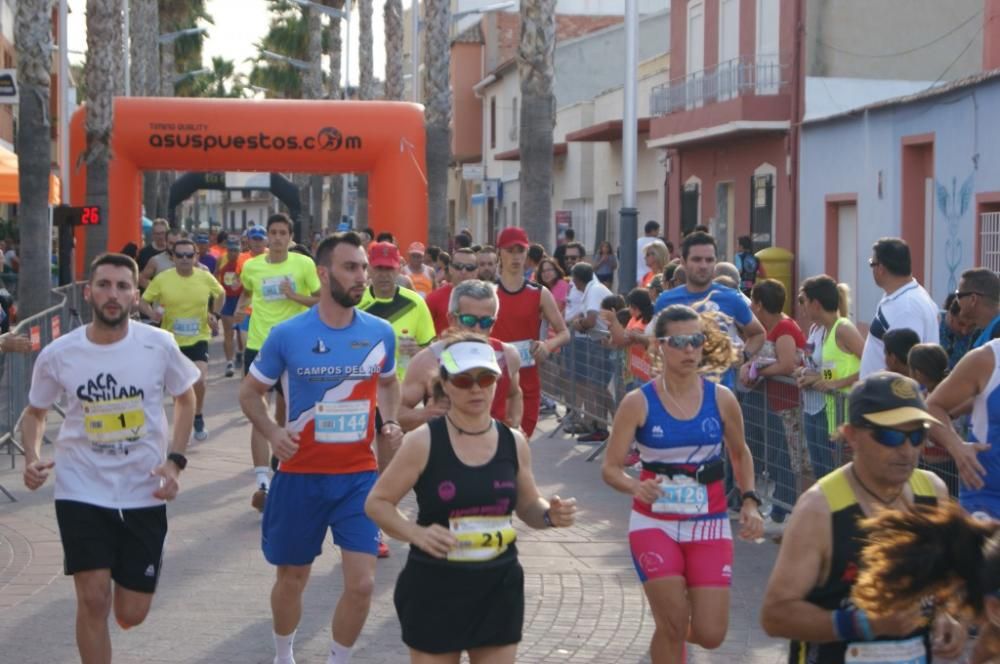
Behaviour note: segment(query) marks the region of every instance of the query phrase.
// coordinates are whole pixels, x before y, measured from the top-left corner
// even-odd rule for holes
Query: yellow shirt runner
[[[179,347],[187,347],[202,341],[208,341],[211,335],[208,320],[209,305],[211,298],[224,298],[225,292],[222,286],[213,275],[205,270],[195,269],[189,277],[181,277],[174,267],[157,275],[143,294],[143,299],[152,304],[158,304],[164,308],[161,329],[172,332]]]

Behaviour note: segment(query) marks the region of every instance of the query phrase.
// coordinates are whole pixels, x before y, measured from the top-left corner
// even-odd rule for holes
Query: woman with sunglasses
[[[850,600],[864,566],[862,548],[881,535],[866,535],[863,520],[887,511],[915,512],[949,502],[946,485],[933,473],[916,468],[929,426],[938,422],[928,411],[914,380],[892,372],[876,372],[853,387],[848,400],[849,422],[840,430],[853,451],[852,461],[823,477],[800,497],[792,513],[765,594],[760,617],[768,635],[790,639],[789,662],[807,661],[817,664],[840,664],[847,662],[930,662],[932,657],[956,657],[962,650],[966,631],[946,613],[914,601],[889,614],[870,612]]]
[[[602,472],[604,480],[616,490],[634,496],[629,526],[629,539],[633,560],[657,624],[650,647],[653,664],[684,662],[685,640],[713,650],[723,643],[727,630],[733,559],[733,543],[725,496],[723,453],[727,452],[737,482],[743,492],[739,519],[740,537],[754,541],[763,535],[763,521],[758,511],[761,500],[754,491],[753,459],[744,439],[742,414],[735,396],[726,388],[704,379],[702,370],[730,367],[734,352],[728,336],[690,307],[672,304],[654,321],[654,334],[664,369],[660,377],[627,394],[616,413]],[[637,440],[643,469],[637,479],[624,472],[631,440]]]
[[[471,662],[514,663],[524,616],[524,580],[516,549],[512,512],[532,528],[569,527],[574,521],[575,500],[555,497],[547,501],[540,496],[532,473],[530,451],[523,435],[490,418],[490,405],[500,369],[493,350],[483,337],[463,332],[452,339],[441,354],[441,386],[450,403],[446,414],[407,434],[402,447],[379,478],[366,503],[366,512],[387,534],[411,544],[408,560],[397,581],[394,600],[404,639],[414,664],[459,663],[462,652],[468,652]],[[411,489],[415,491],[418,508],[416,523],[409,520],[396,507]]]

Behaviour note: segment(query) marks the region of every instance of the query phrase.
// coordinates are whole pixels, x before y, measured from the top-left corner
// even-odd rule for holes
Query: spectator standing
[[[625,370],[627,379],[626,390],[630,391],[653,379],[652,362],[649,353],[650,337],[645,334],[646,327],[653,321],[653,303],[648,290],[641,288],[634,288],[626,298],[630,318],[623,328],[616,315],[603,311],[601,316],[609,328],[612,346],[626,349],[627,353]]]
[[[538,243],[532,243],[528,248],[525,261],[525,280],[537,281],[537,269],[541,261],[546,255],[545,247]]]
[[[864,344],[861,334],[847,316],[849,295],[846,284],[839,284],[826,274],[805,279],[800,289],[798,300],[800,308],[812,324],[806,346],[806,367],[799,372],[798,385],[805,389],[803,400],[806,442],[816,480],[832,471],[835,467],[833,451],[830,439],[847,417],[843,404],[852,385],[857,381]],[[844,395],[838,400],[835,395],[836,391]]]
[[[912,276],[910,251],[906,242],[899,238],[886,238],[879,239],[873,246],[873,254],[869,261],[875,283],[886,292],[879,303],[866,340],[860,368],[860,378],[864,379],[872,373],[886,369],[883,337],[895,327],[907,327],[917,333],[918,342],[939,343],[939,331],[938,308],[927,292]],[[905,367],[905,354],[901,360]]]
[[[910,350],[920,342],[917,333],[910,329],[901,327],[888,331],[884,337],[885,357],[885,362],[887,370],[909,377],[908,357]]]
[[[978,331],[975,331],[972,324],[961,317],[961,308],[957,298],[957,293],[950,293],[945,300],[944,310],[940,316],[941,320],[939,334],[940,344],[948,356],[948,368],[953,369],[960,359],[971,349],[971,345],[978,335]]]
[[[959,304],[962,319],[970,322],[981,331],[972,344],[973,349],[981,347],[991,340],[1000,337],[1000,277],[989,269],[981,267],[963,271],[956,294],[956,300]]]
[[[637,263],[636,284],[641,284],[646,275],[649,271],[649,267],[641,260],[645,255],[645,250],[647,246],[653,242],[660,240],[660,224],[654,220],[648,220],[644,226],[644,236],[637,239]]]
[[[718,312],[727,319],[718,321],[727,333],[729,325],[735,324],[744,339],[744,356],[752,356],[760,350],[765,340],[765,329],[754,315],[740,292],[713,282],[716,259],[716,244],[714,238],[706,233],[697,232],[688,235],[682,244],[683,265],[675,269],[673,277],[676,282],[683,274],[684,283],[661,294],[656,301],[655,308],[656,314],[672,304],[683,304],[692,307],[701,312]],[[722,383],[728,387],[735,387],[735,377],[731,370],[722,377]]]
[[[648,270],[639,284],[643,287],[648,287],[654,277],[662,274],[669,260],[669,252],[665,244],[661,241],[657,239],[647,244],[642,255]]]
[[[602,241],[599,246],[597,254],[595,254],[593,266],[595,274],[599,281],[611,289],[613,282],[615,273],[618,267],[618,261],[611,243],[607,241]]]
[[[753,385],[759,378],[780,377],[793,377],[802,365],[805,338],[799,326],[794,320],[783,313],[787,293],[782,283],[774,279],[765,279],[756,283],[751,292],[751,309],[766,331],[766,341],[753,361],[743,365],[740,372],[741,380],[745,385]],[[778,446],[767,450],[768,466],[773,470],[776,483],[776,498],[791,505],[802,488],[796,484],[804,477],[807,464],[801,441],[799,395],[796,387],[771,380],[766,386],[767,404],[770,411],[780,416],[785,433],[785,450]]]
[[[573,266],[571,274],[573,286],[565,312],[566,323],[573,336],[571,345],[574,370],[574,378],[577,382],[577,406],[584,405],[583,410],[596,418],[592,427],[585,421],[579,420],[578,432],[584,434],[578,439],[584,442],[598,442],[607,438],[609,432],[597,421],[604,419],[610,406],[606,388],[611,378],[612,364],[608,350],[602,346],[599,340],[608,336],[608,326],[599,316],[604,298],[612,294],[609,289],[596,279],[592,266],[582,261]]]
[[[566,301],[571,287],[557,261],[554,257],[545,257],[540,263],[537,270],[538,278],[538,282],[547,287],[552,294],[558,307],[561,315],[565,313]]]
[[[571,228],[569,228],[564,231],[564,242],[558,245],[554,250],[552,255],[558,263],[562,272],[567,275],[568,271],[565,261],[566,246],[575,241],[575,231]]]
[[[761,265],[759,259],[754,255],[752,250],[753,246],[751,236],[745,235],[740,237],[738,241],[740,250],[734,257],[734,263],[740,275],[740,288],[745,294],[749,296],[751,289],[758,279],[765,276]]]

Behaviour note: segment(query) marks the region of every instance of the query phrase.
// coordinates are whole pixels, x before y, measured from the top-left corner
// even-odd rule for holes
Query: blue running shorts
[[[321,552],[327,528],[332,532],[334,544],[343,550],[376,555],[380,535],[378,527],[365,513],[364,506],[367,497],[377,478],[377,471],[343,474],[314,474],[279,472],[275,474],[269,489],[262,524],[262,549],[267,561],[274,565],[310,565]]]

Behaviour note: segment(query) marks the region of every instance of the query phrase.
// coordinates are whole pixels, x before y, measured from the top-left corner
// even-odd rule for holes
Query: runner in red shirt
[[[569,333],[554,298],[549,290],[540,284],[524,279],[524,266],[529,239],[524,229],[509,226],[500,233],[497,244],[500,252],[500,276],[498,280],[499,315],[492,332],[495,338],[512,344],[518,349],[521,359],[520,380],[524,403],[522,429],[530,439],[538,420],[541,395],[538,367],[553,351],[569,342]],[[555,335],[540,342],[541,324],[543,317]]]
[[[234,374],[234,368],[241,369],[243,348],[243,340],[241,331],[235,327],[234,315],[243,288],[237,271],[240,246],[239,238],[234,238],[227,239],[227,252],[224,260],[219,262],[221,266],[217,269],[216,276],[224,288],[226,300],[221,311],[224,334],[223,339],[226,362],[225,376],[231,378]]]
[[[476,278],[478,270],[478,263],[475,253],[469,248],[459,248],[455,252],[448,270],[448,281],[428,295],[425,301],[431,313],[437,335],[441,335],[450,325],[448,316],[450,299],[453,287],[461,282]]]
[[[414,356],[410,362],[401,390],[401,401],[398,416],[404,431],[410,431],[447,411],[449,403],[440,387],[441,353],[448,344],[448,335],[458,331],[474,332],[487,337],[495,352],[497,361],[502,371],[497,384],[490,412],[493,418],[504,423],[512,429],[520,428],[522,420],[523,400],[519,382],[520,355],[515,347],[489,336],[495,323],[499,304],[494,285],[478,280],[466,280],[454,288],[448,309],[449,331],[443,339],[434,342]]]

